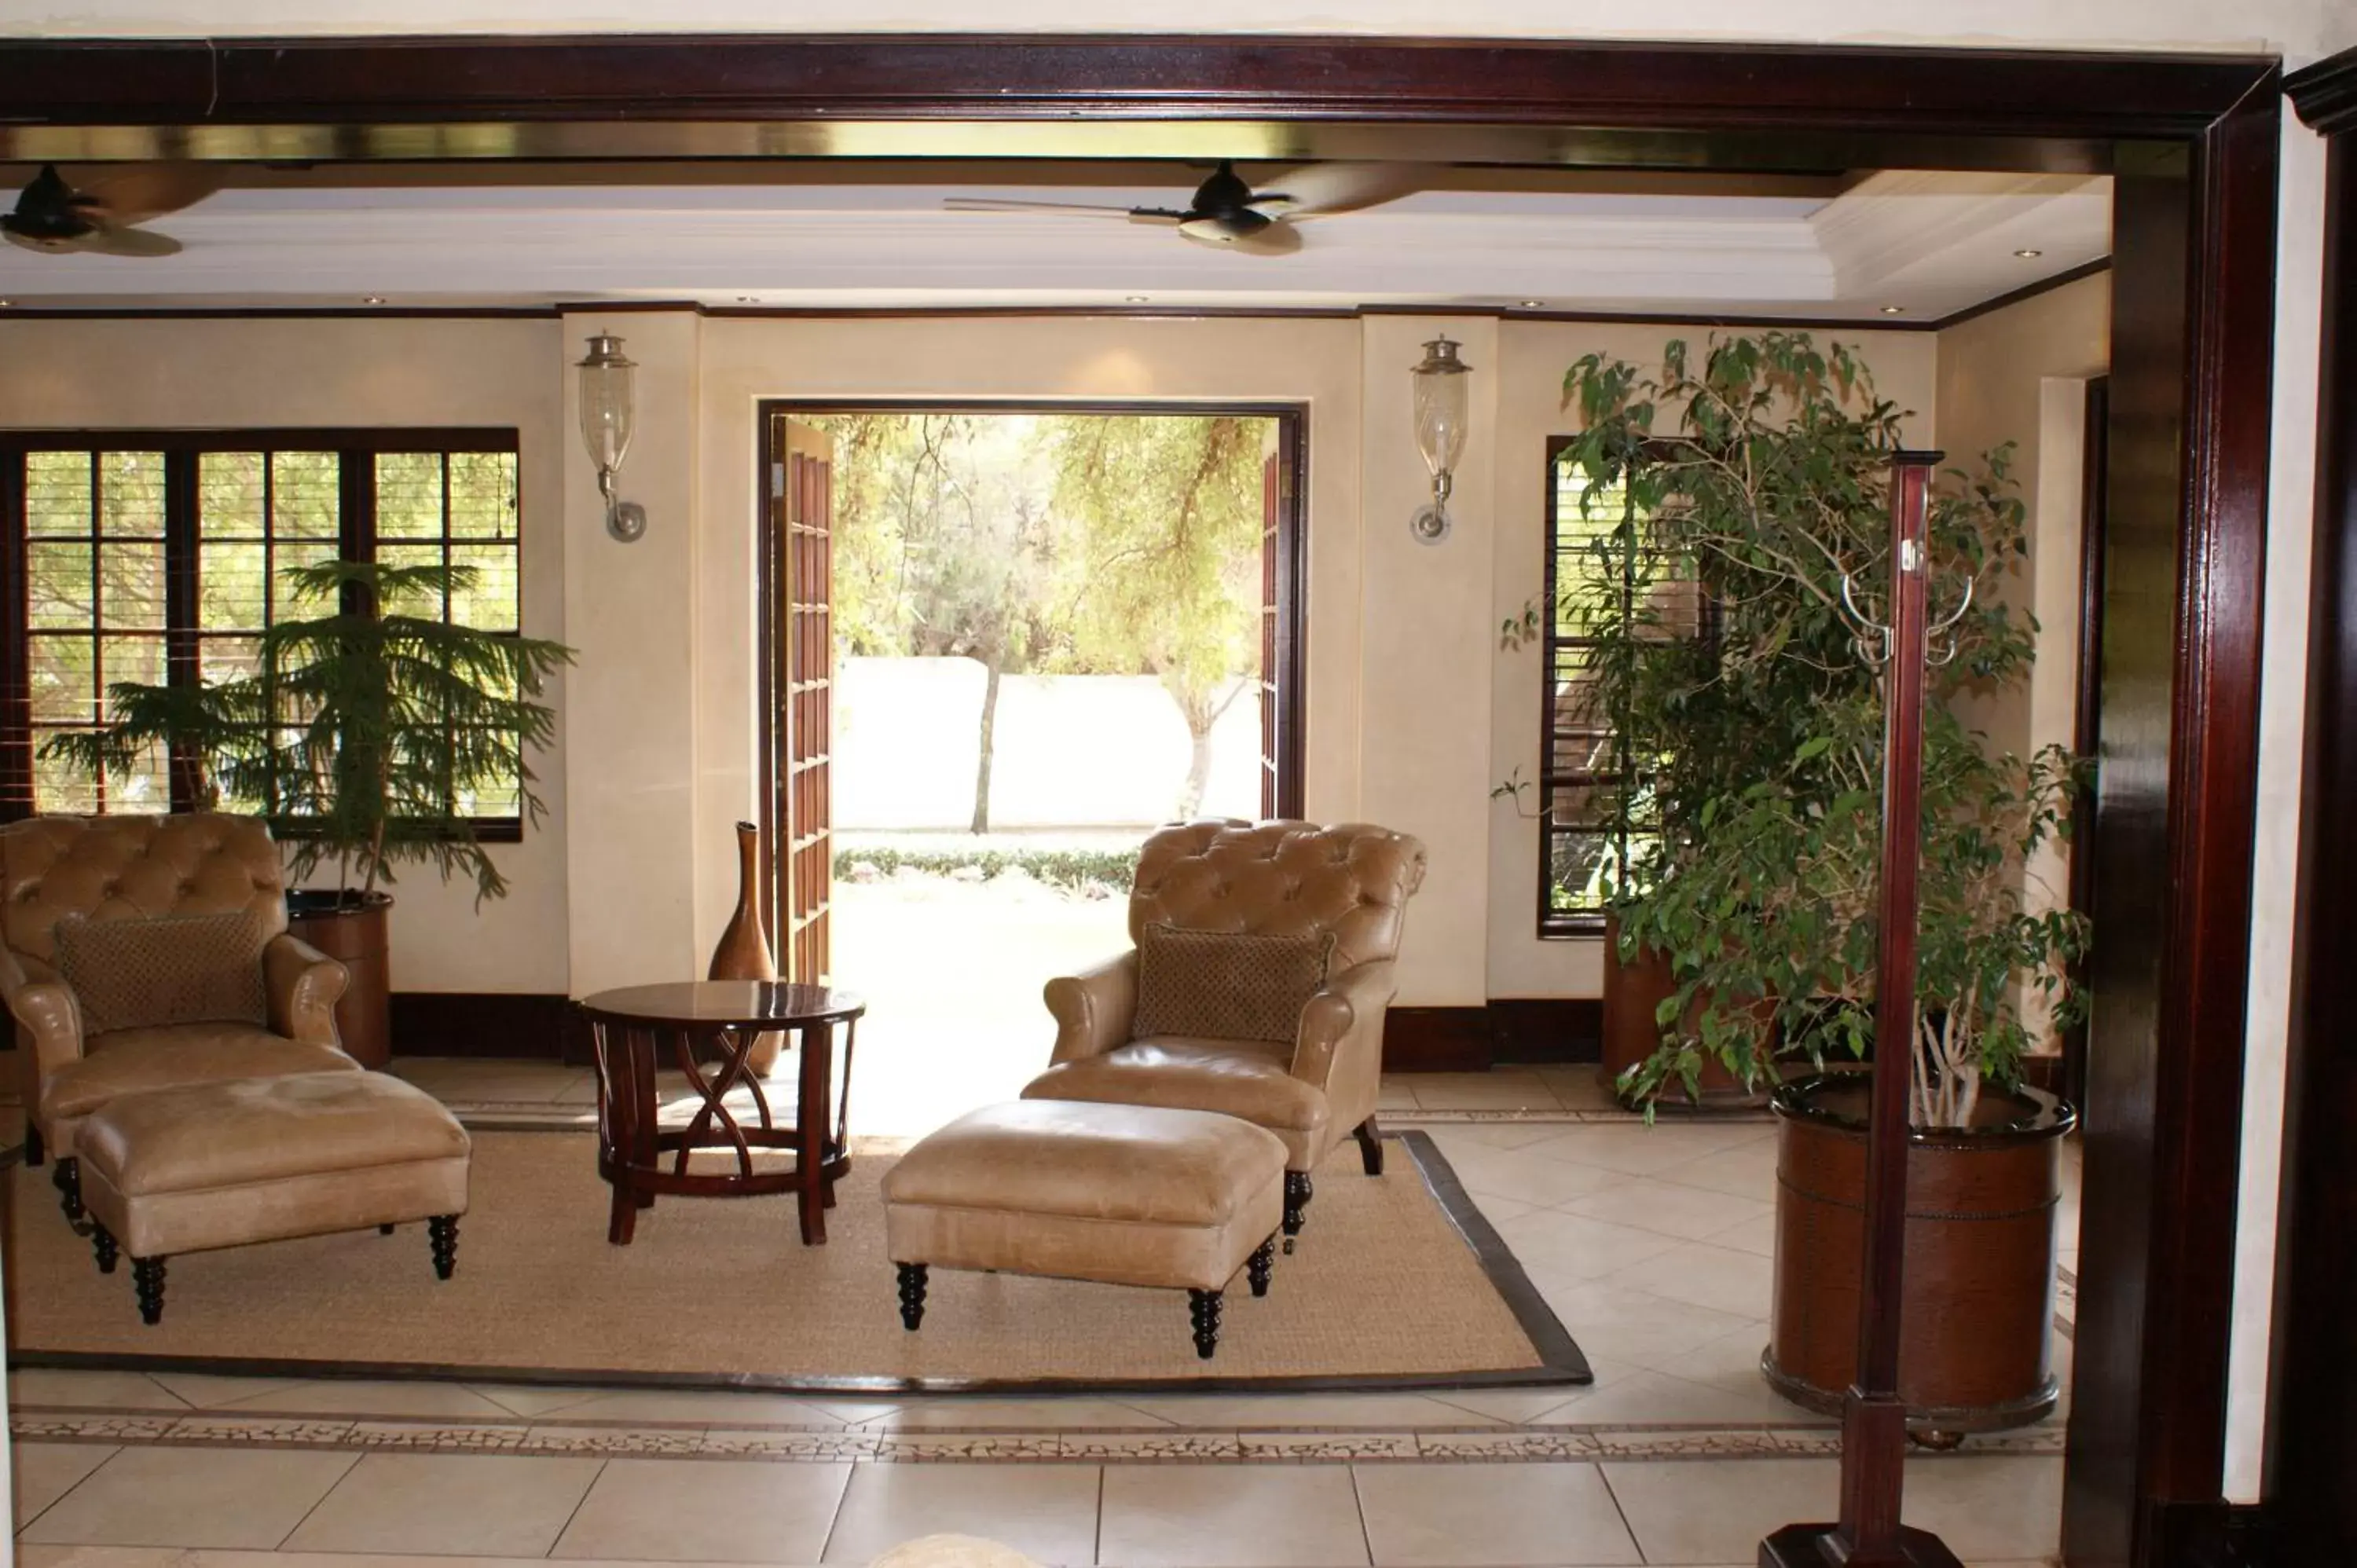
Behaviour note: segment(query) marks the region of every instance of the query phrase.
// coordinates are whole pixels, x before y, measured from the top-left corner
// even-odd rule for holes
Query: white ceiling
[[[949,196],[1179,207],[1202,171],[1178,166],[878,171],[837,166],[800,184],[790,172],[741,185],[707,167],[677,181],[644,170],[562,172],[544,183],[499,185],[472,168],[440,185],[432,170],[356,176],[394,183],[339,184],[333,170],[253,178],[152,225],[185,242],[183,253],[157,260],[39,255],[0,246],[0,293],[18,306],[356,306],[373,295],[394,306],[518,305],[664,298],[726,306],[899,307],[1146,304],[1178,306],[1525,306],[1552,309],[1839,318],[1932,320],[2107,254],[2109,182],[2090,177],[1885,172],[1858,178],[1723,180],[1426,170],[1427,188],[1382,206],[1303,220],[1299,252],[1250,256],[1193,244],[1166,227],[1086,214],[949,212]]]

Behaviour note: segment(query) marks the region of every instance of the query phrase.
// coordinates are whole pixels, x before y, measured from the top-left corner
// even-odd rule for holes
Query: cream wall
[[[1655,369],[1667,340],[1684,338],[1700,352],[1710,329],[1629,324],[1509,322],[1502,327],[1499,371],[1492,596],[1481,639],[1490,687],[1493,785],[1513,776],[1535,780],[1540,765],[1539,719],[1544,671],[1535,648],[1510,651],[1498,646],[1498,628],[1544,591],[1547,438],[1574,430],[1574,418],[1561,407],[1564,372],[1584,353],[1601,352]],[[1488,994],[1494,997],[1601,996],[1603,955],[1600,939],[1540,939],[1536,934],[1540,834],[1532,806],[1503,797],[1488,803]],[[1913,415],[1905,422],[1909,440],[1930,439],[1938,401],[1935,337],[1931,333],[1860,330],[1813,334],[1856,346],[1874,373],[1880,393]]]
[[[0,320],[0,428],[248,428],[268,426],[511,426],[519,430],[523,630],[562,639],[567,625],[563,504],[561,382],[554,370],[559,338],[554,320],[307,319],[200,320]],[[392,969],[396,988],[421,990],[564,992],[569,983],[565,936],[568,725],[561,723],[554,749],[534,764],[550,815],[521,843],[490,851],[512,887],[508,897],[475,908],[470,885],[444,885],[427,866],[410,869],[394,889]],[[560,675],[552,700],[563,710],[567,684]]]
[[[694,602],[705,521],[701,508],[700,317],[685,310],[567,317],[542,371],[565,399],[567,435],[577,426],[578,377],[570,370],[592,331],[615,333],[635,362],[633,432],[618,491],[646,508],[645,537],[626,544],[608,537],[595,471],[579,439],[566,441],[565,466],[565,605],[577,660],[567,718],[576,761],[567,854],[567,912],[565,924],[573,993],[702,975],[713,943],[694,924],[703,833],[695,813],[694,778],[705,737],[698,720],[698,676],[710,647]]]
[[[2041,409],[2051,382],[2074,383],[2083,397],[2084,382],[2106,370],[2109,358],[2109,275],[2100,274],[1938,333],[1939,406],[1936,438],[1953,464],[1976,467],[1981,455],[2007,441],[2014,445],[2012,473],[2029,514],[2030,554],[2021,573],[2003,585],[2010,607],[2037,616],[2041,628],[2030,680],[2014,692],[1971,704],[1971,718],[2003,749],[2024,755],[2035,746],[2070,740],[2076,643],[2080,489],[2076,420],[2059,422],[2050,432]]]
[[[2100,274],[1940,332],[1938,440],[1952,463],[1976,467],[1981,454],[2009,441],[2014,446],[2012,473],[2028,512],[2029,555],[2019,573],[2001,584],[2008,606],[2037,619],[2036,658],[2025,683],[1964,706],[1968,722],[1986,731],[1998,748],[2025,757],[2048,745],[2072,746],[2075,738],[2085,383],[2109,368],[2110,279]],[[2025,868],[2024,897],[2034,912],[2068,901],[2068,854],[2057,843],[2040,852]],[[2016,989],[2032,1034],[2043,1035],[2048,1014],[2042,995],[2026,983]]]

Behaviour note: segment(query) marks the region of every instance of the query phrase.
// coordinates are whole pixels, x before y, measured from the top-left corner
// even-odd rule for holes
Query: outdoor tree
[[[1188,725],[1191,761],[1176,807],[1182,819],[1197,813],[1210,776],[1211,729],[1246,689],[1258,623],[1264,422],[1228,416],[1071,416],[1048,421],[1041,435],[1057,458],[1055,506],[1080,528],[1079,546],[1061,560],[1071,604],[1071,628],[1075,658],[1086,667],[1143,671],[1157,675]]]
[[[823,421],[837,437],[836,515],[860,524],[844,529],[836,562],[836,605],[846,646],[852,652],[972,658],[984,668],[985,683],[978,721],[978,754],[970,832],[987,832],[997,705],[1003,675],[1028,668],[1059,640],[1047,589],[1055,553],[1052,521],[1026,469],[1023,432],[990,416],[945,414],[850,414]]]

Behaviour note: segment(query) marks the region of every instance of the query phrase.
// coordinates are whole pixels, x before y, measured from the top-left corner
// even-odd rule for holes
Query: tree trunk
[[[1190,762],[1178,803],[1178,817],[1180,822],[1193,821],[1199,813],[1211,766],[1211,723],[1206,722],[1198,725],[1191,712],[1189,715],[1191,746]]]
[[[989,800],[995,743],[995,719],[1001,682],[1001,669],[996,661],[985,660],[986,683],[980,718],[978,763],[970,832],[977,835],[989,832]]]

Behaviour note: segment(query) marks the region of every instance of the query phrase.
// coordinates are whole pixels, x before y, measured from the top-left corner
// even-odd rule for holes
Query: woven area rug
[[[65,1224],[45,1169],[12,1168],[6,1262],[11,1360],[20,1365],[131,1366],[264,1373],[445,1376],[788,1390],[1361,1389],[1587,1382],[1581,1354],[1424,1136],[1394,1137],[1387,1176],[1366,1178],[1351,1146],[1321,1170],[1298,1251],[1279,1258],[1270,1296],[1254,1300],[1239,1279],[1231,1289],[1218,1357],[1206,1363],[1193,1354],[1185,1293],[935,1270],[921,1332],[901,1329],[877,1187],[893,1151],[858,1149],[821,1248],[800,1245],[791,1197],[661,1198],[623,1249],[607,1244],[608,1189],[596,1175],[594,1140],[576,1132],[479,1130],[456,1278],[436,1282],[422,1224],[174,1257],[161,1325],[139,1322],[127,1262],[112,1276],[97,1273],[88,1241]]]

